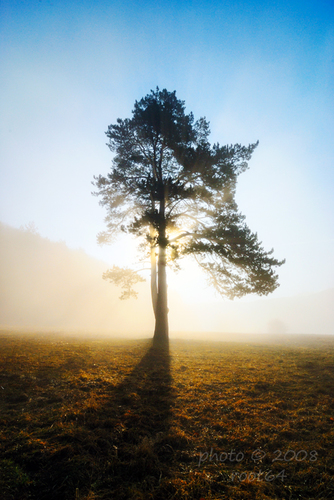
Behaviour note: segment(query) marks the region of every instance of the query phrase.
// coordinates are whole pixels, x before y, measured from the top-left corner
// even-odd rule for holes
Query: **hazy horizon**
[[[17,229],[0,224],[0,327],[44,330],[49,331],[66,331],[140,337],[152,337],[154,322],[150,296],[149,282],[139,284],[137,288],[139,292],[138,300],[119,301],[120,290],[102,279],[102,274],[107,268],[107,264],[88,255],[83,251],[69,249],[64,242],[53,242],[28,229]],[[232,301],[218,299],[209,301],[195,302],[185,295],[174,290],[169,293],[170,324],[171,338],[177,336],[198,338],[208,334],[212,337],[233,339],[235,335],[264,336],[288,336],[292,334],[317,334],[326,335],[334,333],[334,315],[332,310],[334,288],[315,294],[307,294],[283,298],[260,298],[255,296],[250,300],[236,299]],[[182,280],[182,270],[178,276]]]

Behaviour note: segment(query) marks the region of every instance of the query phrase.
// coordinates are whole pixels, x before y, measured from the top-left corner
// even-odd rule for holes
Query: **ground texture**
[[[0,489],[3,500],[29,499],[48,500],[146,500],[299,499],[333,499],[334,494],[334,341],[332,337],[305,337],[306,343],[268,344],[172,340],[169,346],[156,347],[148,340],[111,340],[55,334],[51,336],[0,332]]]

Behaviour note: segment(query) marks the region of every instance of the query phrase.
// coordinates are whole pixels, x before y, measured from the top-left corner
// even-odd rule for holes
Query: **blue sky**
[[[103,131],[119,117],[130,117],[133,103],[157,86],[177,91],[178,98],[185,100],[187,111],[193,111],[196,119],[204,115],[211,123],[212,141],[247,144],[259,140],[259,145],[251,161],[249,170],[240,177],[236,198],[252,230],[257,231],[266,248],[274,248],[276,258],[286,257],[287,263],[280,271],[281,285],[274,296],[285,296],[323,290],[334,286],[334,143],[333,139],[334,123],[334,5],[332,1],[206,1],[106,1],[3,1],[1,5],[1,62],[0,93],[1,97],[0,220],[15,227],[34,222],[42,236],[63,241],[111,263],[125,264],[133,258],[131,245],[98,248],[95,235],[103,228],[104,213],[91,193],[93,175],[108,173],[111,158]],[[193,279],[191,287],[204,296],[202,281]],[[177,287],[177,277],[171,276],[170,285]]]

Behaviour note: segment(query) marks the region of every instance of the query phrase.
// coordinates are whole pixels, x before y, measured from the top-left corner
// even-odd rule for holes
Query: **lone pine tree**
[[[141,238],[151,262],[151,291],[155,322],[154,339],[165,341],[168,337],[168,318],[166,265],[186,256],[194,257],[199,266],[207,273],[209,281],[219,293],[232,299],[252,293],[266,295],[274,291],[279,285],[274,268],[284,264],[272,256],[273,250],[266,252],[261,246],[256,234],[252,233],[245,223],[245,217],[239,212],[235,199],[237,176],[246,170],[252,154],[258,143],[243,146],[239,144],[222,146],[208,143],[209,123],[204,117],[195,122],[192,113],[186,114],[184,101],[177,99],[176,92],[161,91],[157,88],[134,105],[131,119],[117,119],[117,123],[108,127],[109,148],[114,154],[111,172],[106,176],[93,177],[97,190],[94,194],[101,197],[100,204],[107,208],[106,231],[97,235],[100,243],[110,243],[118,231],[134,234]],[[131,285],[144,280],[137,272],[115,266],[102,276],[123,288],[121,299],[136,295]]]

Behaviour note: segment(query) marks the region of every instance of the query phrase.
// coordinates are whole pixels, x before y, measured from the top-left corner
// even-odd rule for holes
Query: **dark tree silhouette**
[[[284,264],[272,257],[273,250],[266,252],[261,246],[256,234],[252,233],[245,223],[245,217],[239,212],[235,199],[237,176],[247,169],[249,160],[258,143],[252,144],[246,147],[239,144],[222,146],[208,143],[209,123],[204,117],[195,122],[192,113],[186,115],[184,102],[177,99],[176,92],[161,91],[157,88],[134,105],[131,119],[118,119],[117,123],[108,127],[109,148],[114,154],[111,172],[106,176],[94,177],[97,190],[94,194],[101,197],[100,204],[107,209],[106,224],[108,229],[97,236],[100,243],[109,243],[119,230],[141,237],[145,248],[150,251],[152,303],[155,315],[155,328],[154,339],[168,339],[168,319],[166,265],[184,256],[192,256],[208,275],[209,281],[219,293],[232,299],[251,293],[266,295],[278,288],[278,277],[273,268]],[[104,278],[123,287],[122,299],[137,295],[132,289],[133,284],[143,279],[136,271],[114,267],[104,274]]]

